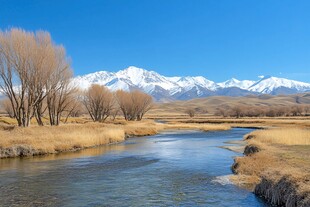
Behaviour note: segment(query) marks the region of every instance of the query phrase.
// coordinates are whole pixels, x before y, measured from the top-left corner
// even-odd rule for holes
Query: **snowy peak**
[[[133,66],[129,67],[116,73],[104,71],[100,71],[81,76],[78,76],[73,79],[74,84],[79,86],[82,89],[87,89],[92,84],[98,84],[107,86],[110,90],[125,90],[127,91],[137,89],[150,94],[158,100],[163,99],[185,99],[210,96],[215,95],[238,96],[253,94],[280,94],[303,92],[310,91],[310,84],[303,82],[269,76],[263,76],[259,81],[245,80],[239,80],[235,78],[232,78],[224,82],[216,83],[201,76],[170,77],[166,77],[154,71],[150,71]]]
[[[222,87],[235,87],[239,85],[241,81],[238,80],[234,78],[232,78],[224,82],[220,83],[217,84],[224,86]]]
[[[283,78],[279,78],[270,76],[265,76],[250,87],[247,89],[250,91],[254,91],[256,92],[268,94],[278,88],[287,88],[295,90],[298,92],[302,92],[306,91],[310,89],[310,84],[298,81],[291,80]]]
[[[87,89],[92,84],[106,85],[106,83],[110,82],[113,78],[114,77],[114,73],[109,72],[105,71],[97,71],[99,72],[92,73],[82,76],[78,76],[73,79],[74,84],[78,85],[81,89]]]
[[[153,71],[149,71],[139,68],[132,66],[131,66],[126,69],[120,71],[115,74],[119,78],[125,79],[130,81],[131,83],[132,84],[139,88],[141,88],[146,89],[143,91],[149,92],[151,91],[157,86],[164,88],[168,90],[173,89],[171,88],[177,87],[177,85],[169,80],[165,77]]]
[[[205,78],[201,76],[192,77],[188,76],[184,77],[176,77],[168,78],[173,81],[174,81],[181,87],[185,88],[189,90],[195,87],[200,87],[205,88],[209,90],[216,90],[218,86],[217,85],[216,83]]]
[[[240,81],[234,78],[232,78],[224,82],[218,83],[219,86],[223,88],[237,87],[243,89],[247,89],[256,82],[254,81],[246,80]]]
[[[132,83],[137,85],[144,81],[145,79],[149,78],[150,81],[152,81],[152,79],[156,79],[156,76],[159,75],[152,71],[147,71],[143,69],[132,66],[129,67],[116,73],[116,75],[118,78],[122,78],[130,80]]]

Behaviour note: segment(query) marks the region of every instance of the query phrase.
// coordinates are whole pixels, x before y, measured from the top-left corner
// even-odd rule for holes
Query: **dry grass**
[[[252,155],[251,156],[237,157],[235,158],[235,162],[239,164],[238,165],[234,171],[238,174],[256,177],[259,177],[266,169],[271,168],[277,165],[278,160],[271,154],[267,151],[263,151]]]
[[[201,124],[189,123],[171,122],[163,124],[164,123],[157,123],[151,120],[146,120],[142,122],[131,122],[117,121],[110,124],[117,124],[123,128],[125,132],[129,137],[132,136],[144,136],[153,135],[165,130],[195,130],[210,131],[225,130],[229,130],[230,126],[229,125],[221,124]]]
[[[248,127],[259,128],[282,127],[290,127],[294,126],[305,127],[305,128],[310,127],[310,117],[282,117],[270,118],[264,117],[258,118],[252,117],[254,118],[225,118],[213,116],[202,116],[191,118],[190,118],[183,116],[171,116],[167,115],[166,118],[162,117],[161,120],[164,120],[170,123],[178,122],[180,123],[184,123],[191,124],[189,123],[198,124],[224,124],[228,125],[232,127]]]
[[[5,130],[9,131],[14,129],[16,126],[14,125],[9,124],[5,124],[0,122],[0,130]]]
[[[263,196],[268,200],[275,205],[279,205],[281,206],[288,202],[296,202],[291,198],[295,198],[297,202],[309,202],[310,198],[310,174],[309,151],[306,153],[308,154],[307,159],[302,162],[296,162],[299,156],[298,152],[292,152],[294,159],[283,159],[282,154],[284,153],[281,149],[273,147],[268,147],[257,153],[250,156],[238,157],[235,160],[235,165],[237,165],[235,172],[236,174],[230,177],[230,180],[234,183],[238,185],[249,189],[255,191],[258,195]],[[309,206],[307,204],[302,206]]]
[[[124,130],[120,128],[113,128],[98,124],[86,124],[84,125],[65,125],[57,127],[38,127],[20,128],[16,128],[10,131],[0,131],[0,148],[8,148],[16,146],[27,146],[33,149],[36,149],[43,153],[54,153],[62,151],[67,151],[72,150],[78,148],[84,148],[106,144],[124,141]]]
[[[235,158],[235,163],[233,168],[236,175],[231,178],[233,182],[242,186],[249,184],[253,184],[252,187],[255,187],[255,193],[265,197],[268,200],[274,204],[279,205],[284,205],[288,203],[293,203],[298,202],[297,206],[300,205],[308,206],[310,199],[310,136],[309,129],[293,127],[287,128],[275,128],[263,130],[258,130],[250,133],[250,139],[245,139],[249,144],[257,146],[262,150],[258,152],[247,156]],[[245,138],[249,138],[248,134]]]
[[[14,125],[18,124],[17,123],[17,121],[16,120],[9,117],[5,117],[1,116],[0,119],[0,123]]]
[[[127,122],[123,122],[125,121],[119,122],[119,121],[116,123],[121,123],[121,125],[124,130],[127,137],[136,136],[147,136],[156,134],[160,131],[164,130],[164,125],[159,123],[155,123],[155,122],[150,120],[146,120],[142,122],[133,122],[135,121]]]
[[[166,129],[179,129],[177,130],[184,129],[196,130],[209,131],[214,131],[225,130],[229,130],[231,127],[229,125],[223,124],[205,124],[189,123],[171,122],[170,122],[164,125],[165,130]]]
[[[67,122],[68,123],[73,123],[82,124],[91,122],[93,121],[89,118],[83,117],[68,117]],[[64,122],[65,119],[63,118],[60,120]],[[47,119],[46,124],[48,124],[48,120]]]
[[[293,145],[310,145],[310,130],[308,129],[292,128],[279,128],[281,129],[276,128],[278,129],[260,130],[256,131],[251,134],[256,137],[255,139],[256,141],[268,144],[272,144]]]
[[[273,129],[259,130],[255,131],[244,137],[247,138],[250,134],[252,139],[247,139],[247,143],[258,147],[261,151],[257,153],[253,154],[249,156],[239,157],[235,159],[239,164],[239,168],[237,172],[240,172],[241,174],[254,175],[260,176],[265,171],[278,169],[284,171],[284,169],[287,171],[292,171],[309,172],[310,168],[310,148],[309,144],[310,138],[310,133],[309,129],[295,128],[271,128]]]
[[[91,119],[86,117],[70,117],[67,119],[67,123],[75,123],[82,124],[86,123],[91,122]],[[2,123],[4,124],[17,125],[17,120],[9,117],[4,116],[0,116],[0,124]],[[43,117],[42,120],[45,125],[49,125],[49,118],[47,117]],[[34,118],[32,119],[31,120],[31,125],[32,125],[36,126],[37,124],[36,120]],[[60,120],[64,122],[65,118],[63,118]]]

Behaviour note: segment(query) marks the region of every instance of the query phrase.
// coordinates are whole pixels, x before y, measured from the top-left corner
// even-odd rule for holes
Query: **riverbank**
[[[0,130],[0,158],[6,158],[31,156],[60,153],[60,152],[75,151],[98,146],[117,143],[125,141],[126,138],[141,136],[148,136],[156,134],[164,130],[182,130],[190,129],[207,131],[222,130],[227,130],[231,128],[227,125],[217,124],[197,124],[169,123],[156,123],[152,120],[148,120],[139,122],[127,122],[122,120],[108,123],[98,123],[66,124],[56,127],[46,126],[42,127],[36,126],[25,128],[14,127],[14,125],[1,125]]]
[[[291,127],[289,128],[280,128],[255,131],[244,137],[247,144],[245,148],[243,157],[236,157],[233,164],[232,169],[236,175],[230,178],[236,184],[251,189],[257,195],[262,197],[274,205],[291,207],[298,206],[310,206],[310,133],[309,129]]]
[[[165,120],[167,122],[191,123],[202,124],[224,124],[228,125],[232,127],[253,128],[260,129],[275,127],[289,127],[293,126],[304,127],[310,127],[310,117],[275,117],[271,118],[265,117],[258,117],[236,118],[221,117],[211,116],[203,116],[190,118],[183,116],[173,116],[171,117],[167,116],[165,117],[161,117],[161,120]]]

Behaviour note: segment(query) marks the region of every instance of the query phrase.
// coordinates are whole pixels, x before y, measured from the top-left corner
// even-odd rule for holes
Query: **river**
[[[252,207],[269,206],[251,192],[231,184],[227,179],[227,175],[231,174],[230,166],[233,162],[233,156],[241,155],[220,147],[227,141],[242,139],[243,135],[249,133],[251,129],[236,128],[228,131],[207,132],[195,131],[181,131],[167,132],[148,137],[132,138],[123,143],[78,151],[40,157],[5,159],[0,160],[0,206],[116,206],[237,206]]]

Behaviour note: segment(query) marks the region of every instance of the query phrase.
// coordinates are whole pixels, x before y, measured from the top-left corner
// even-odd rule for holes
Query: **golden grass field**
[[[310,145],[310,130],[308,129],[293,128],[277,128],[266,130],[257,130],[251,134],[255,137],[255,141],[265,144],[271,144],[292,145]]]
[[[251,133],[252,137],[251,139],[247,139],[246,141],[249,145],[253,145],[258,147],[261,151],[253,154],[253,155],[237,158],[241,162],[247,163],[244,168],[239,170],[246,172],[244,174],[258,175],[270,167],[275,168],[279,167],[279,170],[284,171],[285,169],[296,168],[300,168],[299,172],[305,172],[310,173],[310,129],[301,128],[295,127],[290,128],[273,128],[262,130],[257,130]],[[251,164],[251,167],[246,166]]]
[[[277,201],[275,199],[274,203],[287,199],[280,195],[283,194],[283,189],[290,189],[288,191],[291,195],[285,195],[286,197],[291,196],[302,198],[303,204],[297,204],[302,206],[307,205],[310,201],[310,129],[302,127],[291,127],[289,128],[273,128],[255,131],[246,136],[246,142],[250,145],[258,147],[260,151],[250,155],[235,158],[236,175],[232,176],[231,179],[234,183],[251,188],[255,187],[255,191],[266,196],[270,200],[277,198],[282,198]],[[293,202],[288,199],[286,202]]]
[[[81,148],[85,148],[95,146],[112,143],[119,142],[124,140],[124,130],[120,128],[112,127],[108,127],[104,125],[93,124],[89,124],[81,125],[69,124],[71,125],[64,125],[57,127],[40,127],[36,126],[25,128],[16,128],[12,130],[1,130],[0,132],[1,142],[0,146],[3,148],[8,148],[14,146],[27,146],[33,149],[38,150],[43,153],[53,153]]]

